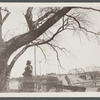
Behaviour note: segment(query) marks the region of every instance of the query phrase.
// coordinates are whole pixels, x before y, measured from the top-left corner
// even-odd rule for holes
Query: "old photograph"
[[[27,5],[23,3],[18,5],[17,3],[11,4],[0,4],[0,93],[53,93],[83,92],[100,92],[100,3],[96,4],[91,4],[81,3],[77,4],[69,3],[70,4],[64,3],[65,4],[57,3],[40,3],[36,4],[32,3]]]

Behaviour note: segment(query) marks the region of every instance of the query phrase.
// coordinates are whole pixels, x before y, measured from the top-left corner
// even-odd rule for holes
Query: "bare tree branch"
[[[64,30],[67,29],[63,27],[66,26],[68,25],[66,24],[63,26],[63,25],[59,28],[55,34],[53,34],[53,36],[47,40],[42,40],[42,42],[40,43],[37,44],[39,45],[44,44],[49,42],[54,39],[57,35],[58,34]]]
[[[80,29],[85,30],[87,32],[91,33],[95,35],[100,35],[100,33],[96,33],[88,30],[86,28],[82,27],[79,21],[74,17],[70,15],[65,14],[67,15],[67,16],[74,19],[77,23]]]
[[[50,15],[53,14],[57,13],[52,9],[49,11],[37,20],[38,22],[42,21]]]
[[[46,60],[47,58],[43,50],[40,46],[37,45],[37,46],[42,52],[45,58]]]
[[[25,46],[13,59],[10,64],[8,68],[8,71],[9,73],[17,60],[26,50],[28,48],[34,45],[29,45],[29,44]]]
[[[34,16],[32,14],[33,7],[29,7],[27,10],[25,17],[29,27],[29,31],[30,30],[36,29],[39,25],[39,23],[44,24],[42,23],[43,21],[45,22],[44,18],[45,19],[46,18],[53,13],[55,13],[53,10],[53,9],[49,11],[41,17],[36,20],[37,21],[32,21],[32,19]],[[41,21],[42,21],[42,22],[41,22]]]
[[[29,28],[30,31],[32,27],[32,20],[33,16],[32,13],[33,7],[29,7],[27,10],[25,17]]]
[[[7,12],[7,13],[2,20],[2,24],[3,24],[5,20],[6,20],[10,13],[7,9],[6,7],[5,9],[1,9],[3,10]]]
[[[54,51],[55,51],[57,56],[56,55],[57,59],[57,60],[61,68],[64,69],[61,64],[59,57],[59,55],[57,51],[53,45],[49,43],[46,43],[51,46]]]
[[[98,9],[93,8],[89,7],[71,7],[74,8],[83,9],[96,11],[99,12],[100,12],[100,10]]]
[[[56,22],[62,17],[69,11],[73,8],[75,7],[67,8],[66,7],[62,9],[63,10],[58,11],[58,13],[54,15],[54,16],[50,18],[39,28],[35,30],[34,29],[31,31],[30,31],[27,33],[23,35],[19,36],[18,35],[15,39],[15,37],[9,41],[8,42],[10,43],[7,44],[13,45],[15,44],[14,43],[17,44],[16,41],[19,40],[20,41],[20,45],[17,46],[19,47],[15,47],[14,50],[15,50],[20,47],[32,41],[38,37],[42,34],[44,33],[42,32],[44,32]],[[35,45],[39,45],[47,43],[49,43],[50,46],[51,44],[49,42],[54,39],[55,36],[62,31],[68,27],[64,28],[64,26],[66,26],[68,24],[68,20],[67,18],[67,22],[65,25],[64,22],[64,18],[63,20],[63,24],[51,38],[45,41],[43,39],[42,42],[36,42],[32,44],[31,45],[31,46]],[[30,7],[27,9],[27,12],[25,16],[28,23],[28,25],[30,28],[33,22],[32,19],[32,9],[34,8]],[[99,33],[96,33],[89,31],[80,25],[80,22],[74,17],[70,15],[67,15],[67,17],[73,18],[77,23],[80,29],[85,30],[87,32],[89,32],[93,34],[100,35]],[[38,21],[40,21],[49,16],[49,13],[52,13],[50,12],[46,13],[45,15],[38,19]],[[55,51],[57,54],[57,58],[60,63],[58,56],[58,53],[57,53],[55,48],[53,47],[52,47]],[[21,42],[20,39],[21,39],[23,40],[22,41],[26,40],[26,42]],[[27,42],[26,37],[28,37],[29,38],[28,42]],[[31,39],[30,37],[31,37],[34,35],[35,36],[34,37],[34,38]],[[13,44],[11,43],[10,42],[13,40]],[[48,23],[48,22],[52,22],[53,23]],[[18,55],[17,57],[15,57],[17,60]],[[23,38],[23,39],[20,37],[22,36]],[[34,34],[33,35],[32,35],[31,35],[29,34]],[[12,48],[9,49],[12,50]],[[61,14],[62,11],[62,16]],[[59,14],[59,19],[58,17]],[[35,35],[36,34],[37,32],[37,35]],[[88,9],[90,9],[89,7]],[[93,8],[92,10],[94,10]],[[14,46],[10,46],[12,47]],[[61,49],[60,47],[59,49]],[[55,22],[54,21],[55,19]],[[25,48],[24,49],[25,51]],[[61,64],[60,65],[61,67]]]
[[[16,36],[9,40],[10,41],[5,42],[7,45],[7,49],[6,47],[7,53],[7,55],[9,55],[13,53],[14,51],[23,46],[26,44],[27,44],[35,40],[47,30],[52,26],[61,18],[73,8],[69,7],[66,7],[64,8],[63,8],[51,17],[44,23],[38,28],[34,30],[34,29],[21,35]]]
[[[69,50],[67,50],[66,48],[61,48],[61,47],[54,45],[52,43],[53,47],[57,48],[63,52],[64,52],[65,55],[66,55],[66,52],[71,53]],[[65,52],[65,51],[67,51]]]
[[[38,48],[39,47],[43,54],[45,58],[46,59],[47,59],[45,54],[41,47],[37,45],[39,43],[31,43],[33,44],[28,44],[15,56],[11,62],[8,68],[7,72],[10,72],[18,58],[30,47],[32,46],[36,46],[36,44]]]
[[[49,39],[46,40],[42,39],[44,40],[40,39],[36,39],[40,41],[36,42],[31,42],[34,43],[30,45],[40,45],[45,44],[53,40],[57,35],[58,34],[64,30],[67,29],[67,24],[68,24],[67,22],[64,26],[63,24],[60,28],[59,27],[55,34],[54,33],[52,37],[50,37],[45,33]],[[69,20],[68,19],[66,20],[65,21],[65,22]],[[63,27],[66,26],[66,28]],[[64,21],[63,23],[64,24]],[[68,52],[68,51],[67,50],[67,52]]]
[[[36,42],[35,43],[33,42],[33,44],[31,44],[30,46],[34,46],[35,45],[37,45],[41,49],[43,54],[43,53],[46,59],[46,56],[43,51],[42,48],[39,46],[38,45],[44,44],[49,42],[54,39],[53,38],[59,33],[64,30],[64,26],[68,24],[68,19],[67,19],[67,24],[64,25],[64,17],[63,17],[63,25],[58,29],[57,32],[48,40],[47,41],[44,41],[43,39],[41,43],[40,42]],[[75,21],[77,21],[77,23],[79,24],[79,28],[82,28],[80,24],[77,20],[77,19],[71,16],[67,15],[69,17],[73,18]],[[69,51],[66,50],[65,48],[60,48],[60,47],[52,45],[53,47],[57,47],[59,49],[63,51],[64,50],[70,53]],[[57,56],[58,61],[60,61],[57,55]],[[47,35],[47,34],[46,34]],[[55,49],[56,50],[56,49]],[[58,54],[57,54],[58,55]],[[60,65],[61,65],[61,64]]]
[[[41,38],[39,42],[31,42],[35,45],[40,45],[48,43],[52,40],[53,40],[56,35],[62,31],[63,30],[59,30],[63,27],[60,27],[57,31],[50,39],[46,40],[41,40]]]
[[[45,58],[46,59],[47,59],[45,54],[42,48],[39,46],[37,46],[42,44],[32,42],[32,44],[29,44],[24,47],[14,58],[10,64],[8,68],[8,71],[12,71],[11,70],[16,61],[26,50],[28,48],[32,46],[36,46],[39,47],[43,54]],[[49,43],[46,43],[51,46],[56,53],[57,55],[57,59],[61,68],[64,69],[61,64],[60,61],[59,57],[58,52],[55,48],[55,47],[58,48],[64,52],[63,50],[64,50],[70,53],[69,51],[64,48],[61,48],[57,46],[55,46]]]

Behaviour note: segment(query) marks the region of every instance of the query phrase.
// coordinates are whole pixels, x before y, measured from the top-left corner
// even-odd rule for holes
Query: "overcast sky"
[[[100,46],[98,42],[93,38],[91,37],[89,41],[84,35],[80,36],[82,37],[80,42],[80,40],[79,36],[75,35],[73,35],[73,31],[64,31],[59,35],[57,36],[56,41],[59,45],[59,46],[64,47],[72,53],[67,53],[67,56],[62,53],[63,52],[59,52],[59,56],[61,61],[62,66],[67,70],[62,70],[59,66],[60,72],[61,73],[68,73],[68,71],[74,68],[83,68],[85,71],[86,67],[96,66],[100,66]],[[6,21],[3,26],[3,35],[5,38],[7,40],[16,35],[24,33],[27,29],[27,28],[24,17],[22,13],[23,12],[25,12],[26,8],[16,7],[10,7],[9,10],[11,13]],[[46,45],[42,46],[42,47],[46,55],[48,60],[45,60],[45,59],[42,53],[39,48],[36,48],[37,61],[36,66],[37,64],[37,74],[40,74],[40,66],[41,68],[41,72],[42,74],[51,73],[59,73],[58,67],[59,65],[56,58],[56,54],[51,48]],[[18,59],[14,66],[12,70],[11,77],[18,77],[22,76],[23,71],[24,73],[24,69],[26,66],[26,61],[31,59],[33,68],[34,68],[34,47],[30,47],[32,48],[27,49],[25,53]],[[93,30],[91,31],[96,31],[96,32],[100,31],[100,14],[97,12],[91,12],[90,14],[89,12],[89,17],[88,17],[92,24],[89,29]],[[37,11],[37,7],[35,11],[34,9],[34,19],[38,18],[35,16]],[[15,52],[12,56],[11,58],[13,58],[13,56],[18,52]],[[5,35],[6,33],[6,37]],[[34,75],[34,72],[33,73]]]

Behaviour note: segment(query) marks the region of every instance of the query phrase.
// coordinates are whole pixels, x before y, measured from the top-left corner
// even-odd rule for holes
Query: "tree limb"
[[[98,9],[93,8],[89,7],[71,7],[73,8],[77,8],[82,9],[91,10],[95,11],[100,12],[100,10]]]
[[[55,10],[54,12],[52,8],[50,11],[49,11],[37,20],[39,22],[43,20],[53,13],[54,14],[55,14]]]
[[[29,7],[27,10],[25,17],[29,28],[30,31],[32,27],[32,20],[33,16],[32,13],[33,7]]]
[[[65,51],[69,53],[72,53],[65,48],[60,47],[52,44],[53,46],[53,47],[57,48],[62,51],[63,51],[65,55],[66,55]]]
[[[42,52],[45,58],[46,60],[47,58],[43,50],[40,46],[37,45],[37,46]]]
[[[6,7],[5,9],[3,10],[7,12],[7,13],[2,20],[2,24],[3,24],[5,20],[6,20],[10,13],[7,9]]]
[[[30,47],[32,46],[36,46],[37,45],[37,46],[42,52],[45,58],[46,59],[47,59],[45,54],[41,47],[36,44],[39,44],[37,43],[31,43],[33,44],[28,44],[15,56],[8,67],[7,72],[8,74],[10,72],[18,58]]]
[[[75,20],[77,23],[80,29],[85,30],[87,32],[91,33],[95,35],[100,35],[100,33],[96,33],[88,30],[86,28],[82,27],[79,21],[74,17],[70,15],[66,15],[68,14],[65,15]]]
[[[7,73],[8,72],[10,72],[18,58],[24,53],[27,49],[28,48],[34,45],[29,45],[29,44],[25,46],[13,59],[8,67]]]
[[[53,13],[56,13],[52,10],[49,11],[41,17],[36,20],[37,21],[32,21],[33,16],[32,13],[33,7],[29,7],[27,10],[25,17],[29,27],[29,30],[36,29],[41,21],[42,21],[46,18]]]
[[[61,68],[64,69],[61,64],[59,57],[59,55],[57,51],[53,45],[49,43],[46,43],[51,46],[54,51],[55,51],[57,56],[56,55],[57,59],[57,60]]]
[[[55,34],[52,35],[52,37],[49,37],[49,39],[48,40],[40,40],[40,42],[35,43],[35,45],[42,45],[42,44],[45,44],[53,40],[57,35],[58,34],[64,30],[67,29],[68,22],[65,25],[63,21],[63,25],[60,28],[59,27]],[[68,21],[68,19],[67,20],[65,20],[65,22]],[[66,26],[66,28],[63,27]],[[47,35],[47,34],[46,34]],[[48,37],[48,36],[47,37]]]
[[[16,36],[8,41],[4,43],[8,44],[7,45],[7,48],[6,48],[8,55],[12,54],[14,51],[23,46],[26,44],[30,43],[31,42],[36,39],[41,35],[48,29],[53,25],[62,17],[72,9],[72,7],[65,7],[63,8],[54,15],[51,17],[43,24],[38,28],[34,30],[34,29],[28,32],[18,36]]]

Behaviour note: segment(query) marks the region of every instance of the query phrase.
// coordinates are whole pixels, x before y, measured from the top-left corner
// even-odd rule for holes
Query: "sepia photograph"
[[[82,93],[86,92],[90,93],[94,93],[100,92],[100,3],[42,3],[8,3],[10,4],[5,3],[1,3],[0,6],[0,94],[10,93],[12,96],[12,93],[26,93],[30,94],[39,93],[39,94],[52,93],[66,94],[75,92],[78,93]]]

